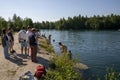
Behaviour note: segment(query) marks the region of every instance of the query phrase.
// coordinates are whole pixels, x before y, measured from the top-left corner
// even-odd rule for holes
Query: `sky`
[[[39,22],[46,21],[54,21],[59,20],[59,19],[64,17],[65,18],[76,16],[80,15],[79,14],[83,16],[87,16],[100,15],[108,15],[112,13],[115,14],[120,15],[120,0],[0,0],[0,16],[6,20],[13,17],[13,14],[17,14],[15,15],[19,16],[24,19],[25,18],[27,17],[32,19],[34,22],[39,21]]]

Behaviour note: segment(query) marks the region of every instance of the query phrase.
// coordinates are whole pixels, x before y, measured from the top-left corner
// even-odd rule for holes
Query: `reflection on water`
[[[52,39],[55,39],[55,42],[52,42],[53,46],[57,53],[60,53],[59,46],[58,47],[58,42],[62,42],[66,45],[68,46],[68,50],[71,50],[74,55],[79,54],[80,54],[79,59],[82,62],[86,64],[90,67],[89,73],[92,73],[92,76],[97,75],[101,76],[105,74],[105,71],[107,67],[113,67],[115,70],[120,72],[120,41],[120,35],[119,37],[120,32],[114,31],[101,31],[97,32],[93,31],[64,31],[48,30],[41,30],[41,33],[45,33],[47,35],[51,34],[52,35]]]

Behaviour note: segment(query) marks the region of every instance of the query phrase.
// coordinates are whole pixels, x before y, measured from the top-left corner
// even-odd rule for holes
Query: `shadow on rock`
[[[41,57],[37,57],[38,63],[44,65],[47,69],[49,66],[49,61]]]
[[[28,55],[24,54],[17,54],[17,56],[23,59],[28,59]]]
[[[28,65],[23,62],[27,62],[26,61],[16,56],[10,56],[10,58],[8,58],[8,60],[20,66],[21,65]]]

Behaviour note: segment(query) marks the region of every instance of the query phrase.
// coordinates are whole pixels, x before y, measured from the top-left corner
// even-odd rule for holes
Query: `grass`
[[[79,73],[74,70],[74,66],[76,62],[76,60],[72,59],[72,60],[68,58],[68,55],[64,54],[65,55],[58,56],[55,52],[52,45],[50,44],[48,44],[47,39],[43,38],[41,39],[40,40],[40,48],[45,50],[49,52],[50,54],[53,53],[54,53],[54,56],[51,58],[49,68],[47,71],[46,75],[44,76],[45,78],[45,80],[82,80],[80,75],[79,74]]]
[[[41,39],[40,40],[40,47],[44,49],[48,52],[51,53],[55,53],[55,52],[52,45],[51,45],[47,43],[47,39],[43,38]]]
[[[60,56],[56,55],[52,58],[50,62],[51,62],[50,67],[50,68],[47,72],[46,77],[45,75],[46,80],[82,80],[80,75],[79,74],[79,73],[74,70],[74,66],[75,62],[72,60],[70,60],[66,54]]]
[[[120,80],[120,73],[115,72],[112,68],[107,68],[106,72],[107,72],[104,77],[104,80]],[[99,78],[98,80],[103,80]]]

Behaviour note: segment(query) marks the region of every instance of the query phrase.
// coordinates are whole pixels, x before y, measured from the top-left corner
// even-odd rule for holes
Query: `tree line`
[[[16,31],[20,30],[22,26],[26,27],[29,26],[27,25],[32,26],[38,29],[49,29],[64,30],[116,30],[120,29],[120,15],[116,15],[114,14],[103,16],[105,15],[101,16],[97,15],[97,16],[95,15],[91,17],[83,16],[80,15],[72,17],[69,17],[65,19],[66,18],[61,18],[60,20],[52,22],[48,21],[36,22],[32,22],[34,21],[30,18],[26,18],[22,19],[21,17],[16,15],[15,13],[12,18],[11,20],[10,17],[8,21],[7,22],[4,18],[0,17],[0,31],[3,28],[11,27]]]

